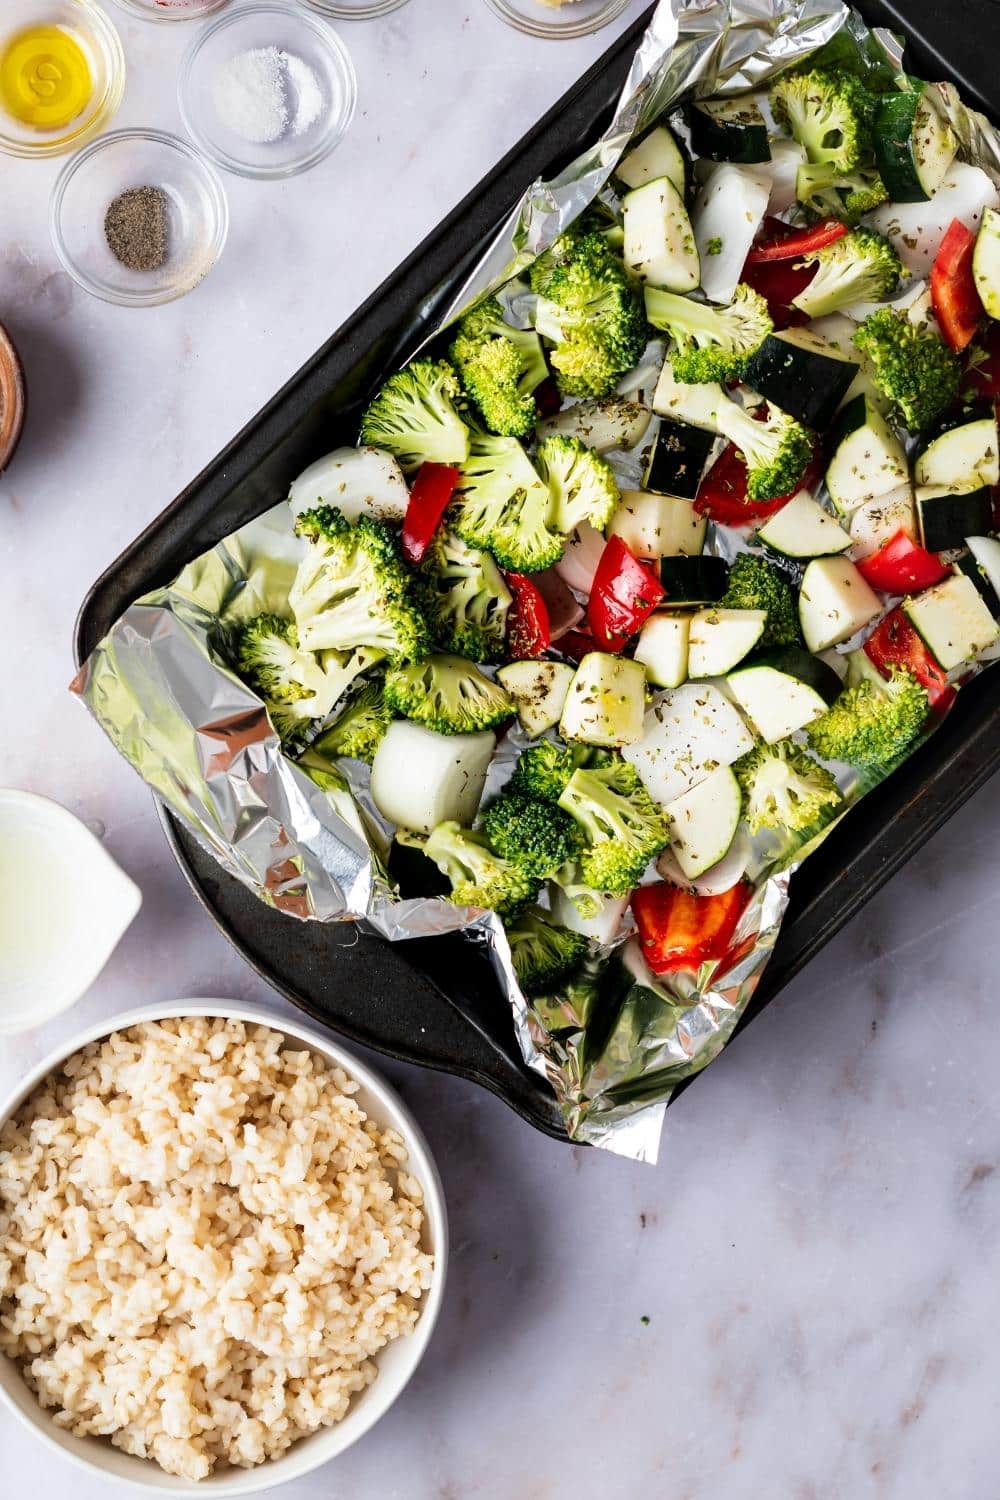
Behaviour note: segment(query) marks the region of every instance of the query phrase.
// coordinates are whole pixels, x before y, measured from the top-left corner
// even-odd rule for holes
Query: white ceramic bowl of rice
[[[404,1389],[431,1337],[444,1290],[448,1229],[440,1179],[421,1131],[392,1088],[314,1027],[226,1001],[200,1000],[141,1008],[93,1027],[45,1059],[0,1108],[0,1396],[37,1435],[82,1466],[112,1479],[174,1494],[247,1495],[302,1476],[347,1449],[381,1417]]]

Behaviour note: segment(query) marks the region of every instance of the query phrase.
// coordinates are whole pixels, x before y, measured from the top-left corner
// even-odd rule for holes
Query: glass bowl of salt
[[[177,299],[198,286],[219,258],[226,241],[229,222],[228,204],[220,176],[202,154],[175,134],[145,129],[124,129],[101,136],[70,159],[55,183],[50,204],[50,229],[55,249],[66,270],[81,287],[102,300],[125,306],[152,306]]]
[[[178,82],[179,107],[186,130],[201,150],[223,169],[250,178],[283,178],[305,171],[326,157],[342,139],[352,119],[356,101],[356,74],[349,54],[330,26],[279,0],[271,0],[224,13],[199,34],[182,62]]]

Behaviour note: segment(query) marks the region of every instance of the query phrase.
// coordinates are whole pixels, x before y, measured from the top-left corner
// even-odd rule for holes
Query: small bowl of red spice
[[[70,159],[54,186],[50,209],[50,227],[55,249],[67,272],[89,293],[109,302],[132,307],[157,305],[181,297],[198,285],[215,264],[225,244],[229,219],[226,195],[216,169],[193,145],[167,132],[136,129],[109,132]]]
[[[14,455],[23,428],[26,404],[25,382],[21,362],[12,340],[4,327],[0,323],[0,474]]]
[[[203,19],[223,8],[230,0],[115,0],[119,7],[129,14],[146,20],[167,22]]]

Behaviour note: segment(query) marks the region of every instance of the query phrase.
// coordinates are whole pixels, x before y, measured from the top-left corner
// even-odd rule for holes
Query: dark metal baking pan
[[[135,598],[172,578],[186,562],[275,502],[301,468],[339,441],[351,441],[359,407],[384,372],[404,361],[434,324],[486,240],[534,178],[555,172],[607,123],[648,16],[642,16],[224,450],[98,579],[82,604],[75,635],[76,662],[81,663]],[[520,1059],[508,1010],[481,955],[459,936],[389,945],[344,925],[301,924],[265,907],[220,867],[169,814],[160,810],[166,836],[196,896],[248,963],[296,1005],[350,1038],[396,1057],[466,1076],[492,1090],[538,1129],[565,1138],[551,1093]],[[1000,764],[1000,671],[972,683],[939,733],[865,803],[865,815],[850,815],[793,879],[789,912],[774,956],[742,1025],[746,1025]],[[948,13],[948,44],[938,37],[944,18],[935,0],[920,0],[905,7],[874,3],[861,7],[870,23],[906,30],[913,69],[959,82],[968,102],[986,108],[1000,32],[1000,9],[990,0],[958,0]]]

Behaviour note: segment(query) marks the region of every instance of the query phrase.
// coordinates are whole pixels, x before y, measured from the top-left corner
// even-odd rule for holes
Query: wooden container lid
[[[25,416],[26,397],[23,370],[15,347],[4,327],[0,323],[0,473],[12,458],[20,438]]]

